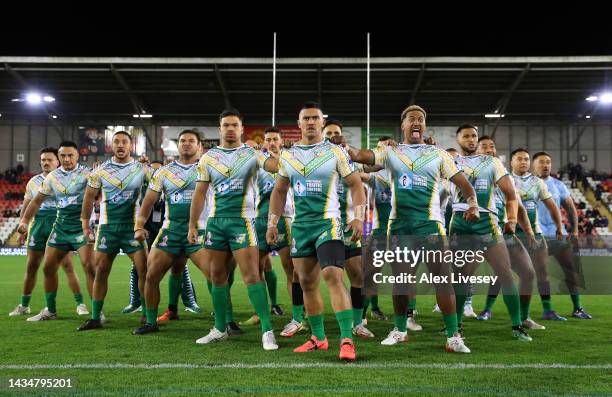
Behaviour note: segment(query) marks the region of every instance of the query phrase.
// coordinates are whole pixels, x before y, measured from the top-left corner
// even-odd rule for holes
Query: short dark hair
[[[461,130],[466,129],[474,129],[478,134],[478,127],[474,125],[466,123],[459,126],[456,131],[456,135],[458,135]]]
[[[226,109],[221,112],[219,116],[219,123],[224,117],[234,116],[239,118],[241,122],[243,121],[243,117],[240,112],[236,109],[234,108],[230,108],[232,109]]]
[[[264,134],[271,133],[276,133],[280,134],[281,132],[279,128],[275,126],[269,126],[264,129]]]
[[[388,136],[384,135],[386,136],[382,136],[378,138],[378,142],[386,141],[389,140],[393,139],[392,137]]]
[[[199,144],[200,142],[201,144],[201,139],[200,134],[196,131],[189,129],[188,129],[180,132],[178,136],[177,141],[180,140],[181,137],[186,134],[192,134],[196,136]]]
[[[299,110],[310,109],[317,109],[322,111],[321,107],[319,103],[314,101],[308,101],[303,103],[301,109]]]
[[[444,151],[449,152],[458,152],[457,149],[450,147],[452,148],[448,148]]]
[[[511,152],[511,160],[514,156],[514,155],[520,152],[524,152],[528,154],[529,154],[528,150],[523,148],[517,148]]]
[[[542,156],[547,156],[552,159],[552,158],[549,153],[548,153],[544,151],[540,151],[540,152],[535,153],[532,158],[532,160],[534,160],[539,157]]]
[[[481,136],[478,140],[478,142],[480,142],[484,140],[490,140],[494,142],[494,140],[491,136],[485,135]]]
[[[114,139],[114,137],[121,134],[122,135],[126,135],[129,139],[131,143],[132,141],[132,137],[128,132],[124,131],[117,131],[113,133],[112,139]]]
[[[76,149],[78,152],[78,147],[76,143],[72,141],[63,141],[59,144],[58,149],[63,147],[66,148],[70,147]]]
[[[57,149],[53,147],[42,147],[44,148],[40,149],[39,154],[41,155],[45,153],[50,153],[54,154],[56,158],[59,158],[58,155]]]
[[[327,119],[324,125],[324,129],[325,128],[331,125],[335,125],[339,127],[342,131],[343,127],[342,123],[339,120],[335,119]]]

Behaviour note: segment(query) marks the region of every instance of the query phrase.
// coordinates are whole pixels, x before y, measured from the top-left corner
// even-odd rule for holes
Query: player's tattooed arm
[[[560,203],[565,209],[568,215],[568,218],[572,228],[571,236],[576,237],[578,236],[578,217],[576,208],[572,198],[568,197]]]

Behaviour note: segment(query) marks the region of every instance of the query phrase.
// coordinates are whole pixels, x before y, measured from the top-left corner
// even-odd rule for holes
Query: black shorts
[[[323,243],[316,249],[316,253],[318,261],[320,265],[321,269],[323,269],[329,266],[334,266],[339,268],[344,269],[345,261],[345,249],[343,241],[339,240],[331,240]]]

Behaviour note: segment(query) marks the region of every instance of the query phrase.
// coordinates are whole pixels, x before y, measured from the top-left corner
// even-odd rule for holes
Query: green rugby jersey
[[[354,172],[355,168],[345,150],[339,146],[325,140],[319,143],[310,145],[295,144],[292,148],[281,151],[281,158],[279,164],[279,175],[288,178],[294,195],[295,215],[294,222],[299,222],[335,218],[341,218],[338,188],[340,178],[345,178]]]
[[[497,209],[495,199],[495,190],[500,179],[509,174],[499,159],[491,156],[478,154],[470,156],[460,156],[455,159],[458,168],[462,170],[468,180],[475,190],[480,212],[489,212],[497,215]],[[455,195],[453,198],[453,211],[466,211],[469,207],[465,199],[457,189],[455,189]]]
[[[268,218],[271,193],[275,184],[275,178],[277,174],[270,173],[262,168],[257,171],[257,192],[256,217],[261,218]],[[282,215],[289,218],[293,217],[293,192],[289,189],[286,200],[284,209]]]
[[[41,190],[45,177],[43,173],[33,176],[28,182],[26,186],[26,190],[24,198],[28,200],[32,200],[37,194]],[[57,203],[54,196],[48,196],[41,205],[36,217],[42,217],[55,216],[57,211]]]
[[[50,196],[56,200],[57,206],[57,212],[56,223],[60,224],[66,223],[72,226],[81,224],[80,218],[83,200],[89,176],[91,171],[89,167],[80,164],[70,171],[65,171],[62,166],[48,174],[42,184],[39,192],[44,195]]]
[[[444,223],[444,216],[440,207],[440,194],[441,178],[449,179],[460,172],[450,155],[445,151],[434,146],[425,144],[399,144],[395,146],[380,146],[372,150],[374,154],[376,165],[384,167],[389,171],[390,175],[392,197],[390,219],[409,218],[415,222],[432,220]]]
[[[169,229],[174,232],[184,234],[188,233],[191,202],[199,175],[197,162],[192,164],[182,164],[176,160],[156,170],[149,184],[149,189],[158,193],[163,193],[165,197],[165,217],[162,226],[163,229]],[[205,207],[197,225],[197,229],[205,229],[208,211]]]
[[[513,175],[514,183],[517,192],[527,212],[534,233],[541,233],[541,231],[538,220],[538,204],[540,201],[548,199],[552,197],[542,179],[529,173],[523,176]]]
[[[270,156],[243,144],[237,148],[229,149],[218,147],[211,149],[201,157],[198,168],[200,181],[210,183],[210,187],[215,191],[211,205],[210,217],[255,218],[256,177],[258,169],[262,169],[265,162]]]
[[[369,174],[368,186],[373,197],[373,214],[372,231],[381,228],[385,228],[386,230],[391,210],[391,199],[392,195],[391,190],[391,186],[389,178],[389,172],[385,169],[375,172]]]
[[[99,225],[110,224],[133,224],[141,201],[140,195],[142,191],[143,184],[147,183],[151,177],[151,169],[146,165],[134,160],[126,164],[115,163],[112,159],[106,161],[92,171],[90,175],[88,185],[92,188],[101,190],[100,212]]]

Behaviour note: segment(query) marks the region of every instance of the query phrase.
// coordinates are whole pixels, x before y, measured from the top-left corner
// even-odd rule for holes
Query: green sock
[[[261,328],[262,332],[266,332],[272,330],[271,322],[270,317],[270,307],[268,303],[267,298],[266,287],[263,281],[253,284],[247,286],[248,293],[249,299],[256,312],[260,319],[261,323]]]
[[[408,304],[408,310],[415,310],[416,308],[416,297],[412,299],[411,299]]]
[[[104,300],[93,300],[92,298],[92,317],[90,317],[94,320],[99,320],[100,318],[100,313],[101,313],[104,302]]]
[[[458,326],[457,317],[456,313],[453,313],[449,314],[443,314],[443,321],[445,325],[446,329],[447,337],[453,337],[453,336],[458,329]]]
[[[158,308],[153,308],[145,307],[146,322],[149,324],[153,325],[157,324]]]
[[[491,311],[496,301],[497,297],[497,295],[488,295],[486,299],[485,306],[485,310]]]
[[[352,316],[352,323],[355,327],[362,323],[364,309],[362,308],[353,308],[352,310],[351,308]]]
[[[311,329],[312,333],[319,341],[323,341],[325,338],[324,321],[324,317],[323,313],[316,315],[308,315],[308,319]]]
[[[206,281],[208,290],[212,297],[212,283],[211,281],[207,279]]]
[[[277,303],[277,276],[274,270],[270,270],[272,271],[266,271],[264,272],[265,280],[272,305],[276,305]]]
[[[571,294],[570,296],[573,303],[574,309],[574,311],[578,310],[582,308],[579,294]]]
[[[513,326],[517,326],[521,324],[521,315],[520,302],[517,288],[513,281],[512,286],[502,287],[503,299],[507,307]]]
[[[53,291],[51,292],[45,293],[45,297],[47,308],[51,313],[56,313],[56,299],[57,291]]]
[[[182,272],[175,275],[170,273],[169,286],[169,305],[174,305],[174,306],[178,305],[178,299],[180,294],[182,282]]]
[[[225,332],[226,328],[226,321],[227,299],[229,292],[229,287],[227,283],[222,286],[218,287],[213,285],[211,289],[212,291],[211,296],[212,294],[213,307],[215,315],[215,328],[221,332]]]
[[[339,324],[340,329],[341,339],[349,338],[351,341],[353,337],[352,332],[352,327],[354,319],[354,314],[355,310],[349,309],[341,311],[335,313],[336,318]],[[361,320],[361,309],[359,309],[359,319]]]
[[[81,293],[75,293],[74,296],[75,302],[76,300],[77,305],[79,305],[83,303],[83,297]]]
[[[367,310],[371,302],[372,298],[373,297],[368,296],[364,296],[363,303],[363,311],[364,317],[367,312]]]
[[[31,295],[22,295],[21,300],[21,305],[25,307],[28,307],[31,299]]]
[[[228,292],[226,310],[226,324],[231,322],[235,322],[233,315],[233,306],[230,293],[229,294],[229,289],[228,287]]]
[[[455,293],[456,305],[457,323],[461,325],[464,311],[464,307],[466,299],[467,289],[467,284],[455,284],[453,285]]]
[[[304,305],[292,305],[292,317],[295,321],[302,322],[303,322],[303,317]]]
[[[371,301],[372,309],[379,309],[378,302],[378,297],[377,295],[373,295],[371,298]]]
[[[541,296],[542,307],[543,307],[544,312],[549,312],[553,310],[552,307],[552,303],[550,295],[546,295],[548,296]]]
[[[462,322],[462,319],[464,311],[464,306],[466,298],[466,294],[456,294],[456,312],[457,322],[458,324]]]
[[[530,302],[531,296],[529,295],[521,295],[520,298],[520,303],[521,323],[529,318],[530,308]]]
[[[406,313],[404,313],[400,315],[394,313],[394,326],[401,332],[406,332],[406,323],[407,317]]]

